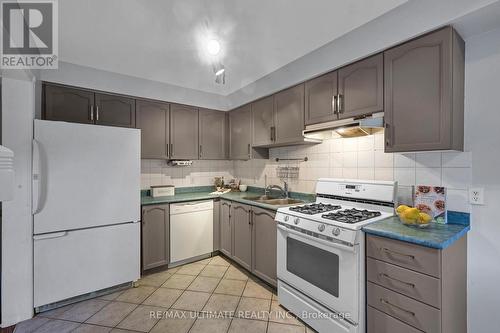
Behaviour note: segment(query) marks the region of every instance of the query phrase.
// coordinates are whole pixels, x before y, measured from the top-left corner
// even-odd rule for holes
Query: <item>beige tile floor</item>
[[[144,276],[139,280],[139,286],[81,302],[39,314],[35,318],[18,324],[15,333],[32,332],[43,333],[75,332],[79,333],[122,332],[187,333],[306,333],[314,332],[279,305],[275,290],[266,285],[232,262],[221,256],[215,257]]]

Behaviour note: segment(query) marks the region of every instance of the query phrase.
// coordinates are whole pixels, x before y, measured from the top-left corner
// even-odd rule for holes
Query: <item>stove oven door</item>
[[[299,231],[290,229],[282,225],[278,225],[277,249],[278,279],[288,284],[322,305],[339,314],[349,321],[359,323],[360,271],[359,265],[360,255],[359,245],[351,246],[333,242],[305,234]]]

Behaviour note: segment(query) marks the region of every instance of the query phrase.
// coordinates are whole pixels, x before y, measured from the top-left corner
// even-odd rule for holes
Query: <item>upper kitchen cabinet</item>
[[[463,150],[464,114],[464,42],[458,34],[450,26],[401,45],[384,52],[385,72],[385,152],[393,152],[424,151],[439,150]]]
[[[43,118],[49,120],[74,122],[79,123],[85,123],[90,124],[94,123],[94,93],[91,91],[54,85],[49,85],[45,84],[43,88],[43,97],[44,101],[43,108]]]
[[[251,104],[252,112],[253,146],[264,146],[273,144],[275,140],[274,113],[273,109],[274,105],[274,96],[270,96],[259,100]]]
[[[183,105],[171,104],[170,109],[170,159],[199,159],[199,152],[198,139],[199,135],[198,122],[199,113],[197,108]]]
[[[142,100],[136,100],[136,110],[137,114],[136,118],[137,128],[141,129],[141,158],[146,159],[169,159],[169,104],[165,103]]]
[[[305,83],[305,124],[308,125],[325,122],[332,121],[337,119],[337,105],[338,83],[338,72],[334,71],[311,80]]]
[[[229,112],[230,141],[230,158],[233,159],[247,160],[251,158],[252,123],[251,125],[252,118],[251,107],[249,104]]]
[[[199,159],[215,160],[226,159],[227,157],[227,116],[226,112],[216,111],[214,110],[200,109],[199,114]]]
[[[303,141],[304,119],[304,84],[298,85],[282,91],[274,95],[275,134],[274,136],[276,144],[284,144]]]
[[[342,68],[338,72],[338,84],[337,111],[339,119],[350,118],[384,111],[383,93],[383,77],[384,73],[383,68],[383,55],[379,54],[374,56],[360,61]]]
[[[135,99],[117,95],[97,93],[95,95],[95,124],[101,125],[127,127],[135,128]]]

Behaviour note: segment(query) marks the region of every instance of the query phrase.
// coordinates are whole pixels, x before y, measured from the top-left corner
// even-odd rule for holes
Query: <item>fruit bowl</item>
[[[413,227],[424,228],[430,225],[431,221],[432,221],[432,217],[426,213],[423,212],[418,209],[413,207],[409,207],[405,205],[401,205],[395,210],[402,224]]]
[[[415,219],[408,219],[402,216],[400,215],[402,214],[397,214],[398,217],[402,224],[406,225],[407,226],[419,228],[425,228],[429,226],[431,222],[423,223],[417,218]]]

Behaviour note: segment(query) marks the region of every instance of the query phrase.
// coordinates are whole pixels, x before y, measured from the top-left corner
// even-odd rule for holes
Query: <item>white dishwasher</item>
[[[213,201],[199,201],[170,204],[170,258],[171,264],[206,254],[210,254],[213,250]]]

